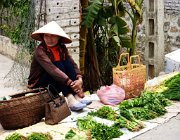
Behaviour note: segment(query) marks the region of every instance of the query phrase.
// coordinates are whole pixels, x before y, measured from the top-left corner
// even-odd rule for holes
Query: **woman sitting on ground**
[[[67,97],[68,104],[71,110],[74,111],[80,110],[87,106],[92,101],[83,99],[84,95],[82,86],[83,84],[82,77],[77,65],[74,61],[69,53],[67,47],[66,49],[65,43],[70,43],[72,42],[68,36],[62,29],[55,21],[53,21],[49,23],[45,25],[36,31],[32,33],[31,37],[36,40],[41,41],[40,45],[37,46],[34,53],[32,63],[31,62],[30,74],[28,80],[28,88],[30,88],[47,87],[49,83],[50,84],[54,86],[57,90],[58,92],[62,92],[65,97]]]

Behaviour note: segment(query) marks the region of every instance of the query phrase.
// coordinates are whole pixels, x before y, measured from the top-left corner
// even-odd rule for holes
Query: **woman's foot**
[[[81,110],[87,106],[87,105],[82,103],[75,99],[75,97],[71,94],[70,93],[67,97],[68,104],[69,108],[73,111],[77,111]]]
[[[80,102],[84,104],[88,105],[92,103],[92,100],[85,98],[87,97],[82,98],[78,96],[80,95],[75,95],[75,99]]]

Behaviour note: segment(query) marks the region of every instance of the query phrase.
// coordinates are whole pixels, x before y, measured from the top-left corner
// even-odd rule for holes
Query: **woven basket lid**
[[[37,30],[31,34],[31,37],[36,40],[41,41],[42,41],[41,33],[42,34],[50,34],[60,36],[61,38],[62,43],[71,43],[72,41],[68,36],[63,30],[55,21],[52,21],[50,22]]]

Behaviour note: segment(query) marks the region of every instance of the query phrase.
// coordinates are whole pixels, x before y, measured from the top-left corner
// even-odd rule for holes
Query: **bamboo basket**
[[[142,90],[144,90],[144,86],[146,81],[146,66],[141,64],[140,63],[140,59],[139,55],[134,55],[129,58],[129,53],[122,53],[120,56],[119,61],[117,66],[112,69],[113,73],[113,84],[115,84],[119,86],[125,90],[125,99],[133,98],[138,96],[140,95]],[[127,64],[122,66],[121,67],[120,63],[122,60],[123,56],[126,56],[127,58]],[[133,59],[137,59],[138,61],[138,63],[133,63]]]
[[[10,96],[13,98],[10,100],[0,101],[0,122],[3,128],[8,130],[12,130],[21,128],[26,127],[32,125],[41,121],[41,120],[45,115],[45,105],[44,98],[46,98],[48,100],[49,97],[46,90],[42,90],[40,93],[39,89],[35,89],[27,91],[21,93],[17,93],[17,94]],[[32,94],[33,95],[24,96],[28,94]]]

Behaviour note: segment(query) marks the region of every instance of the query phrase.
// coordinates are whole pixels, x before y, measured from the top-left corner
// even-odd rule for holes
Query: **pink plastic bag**
[[[97,90],[97,94],[100,100],[103,104],[110,105],[116,105],[123,101],[125,98],[125,91],[121,88],[120,87],[113,84],[110,86],[101,86],[99,90]]]

